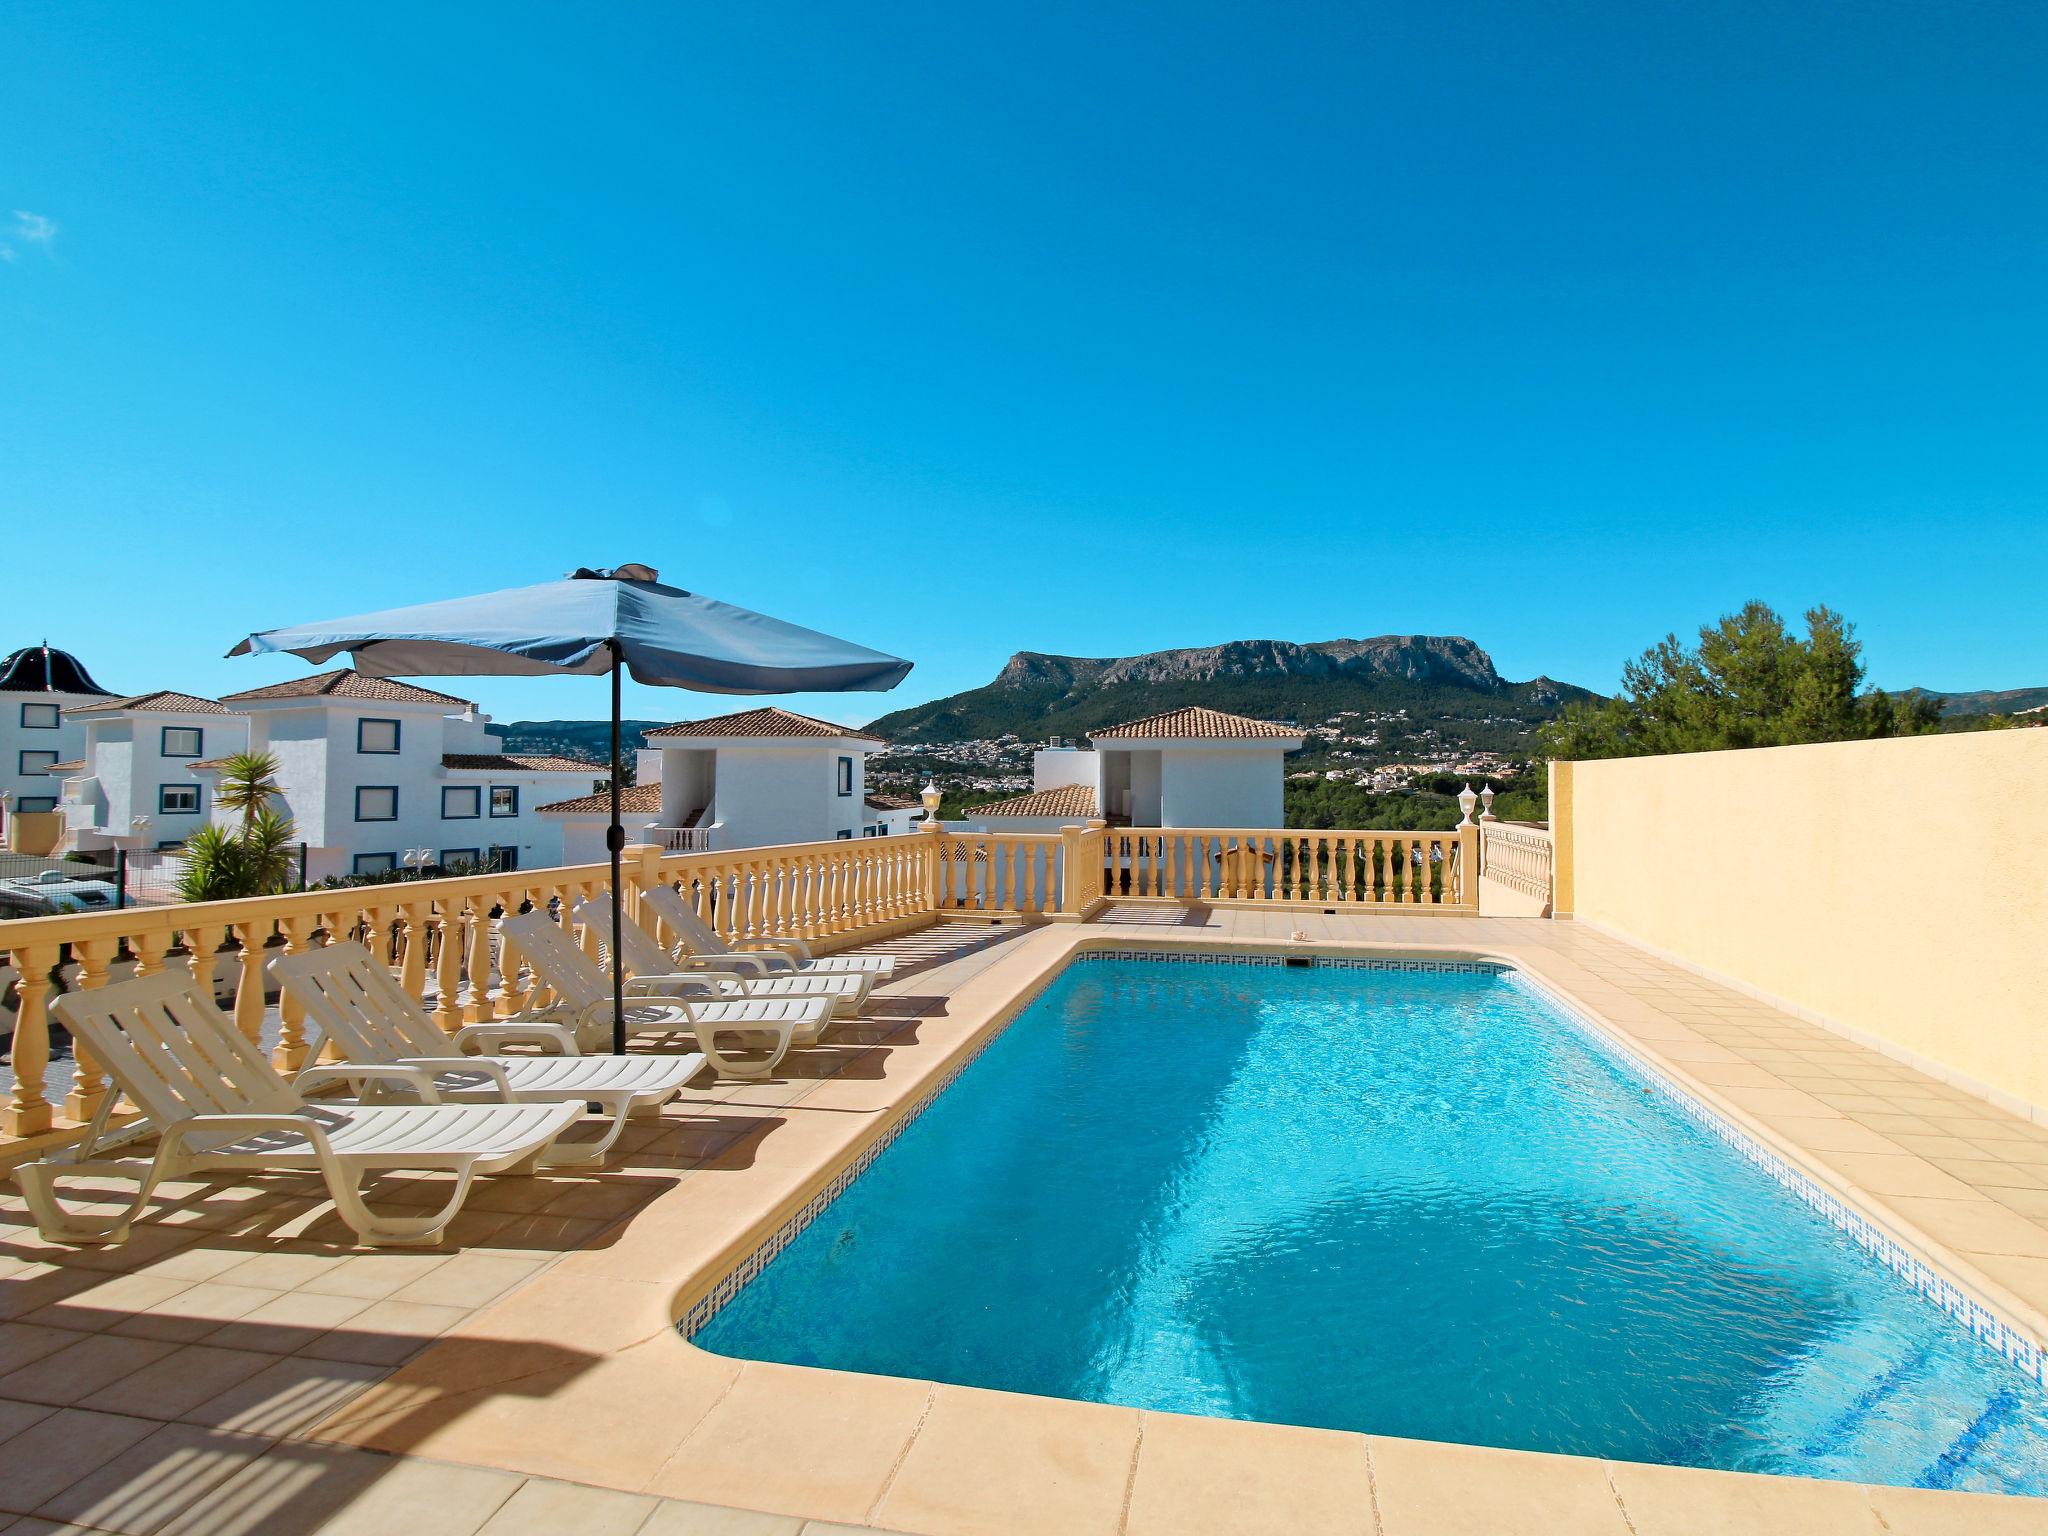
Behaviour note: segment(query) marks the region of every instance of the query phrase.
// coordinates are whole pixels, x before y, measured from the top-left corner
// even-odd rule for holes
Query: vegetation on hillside
[[[1823,605],[1807,611],[1805,637],[1793,635],[1781,616],[1762,602],[1754,601],[1700,630],[1698,644],[1689,648],[1671,634],[1625,667],[1621,694],[1605,701],[1573,705],[1539,734],[1542,754],[1549,758],[1590,759],[1867,739],[1921,733],[1938,728],[1940,705],[1924,696],[1861,691],[1865,670],[1851,623]]]

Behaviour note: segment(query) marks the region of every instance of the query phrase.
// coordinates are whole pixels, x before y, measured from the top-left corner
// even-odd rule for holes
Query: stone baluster
[[[493,1016],[490,994],[490,983],[492,966],[490,909],[493,904],[489,897],[478,895],[470,898],[468,903],[466,968],[469,980],[469,990],[463,1017],[465,1023],[488,1022]]]
[[[240,946],[233,1016],[237,1029],[250,1044],[260,1050],[265,1011],[265,945],[272,926],[270,920],[252,920],[235,925],[231,930]]]
[[[453,1034],[463,1025],[458,1005],[463,938],[460,898],[444,895],[437,900],[435,969],[437,993],[434,1020],[446,1033]]]
[[[282,1073],[295,1073],[305,1065],[307,1050],[304,1027],[305,1016],[303,1005],[292,995],[279,989],[280,1034],[272,1059],[274,1066]],[[309,946],[317,919],[311,916],[286,917],[281,923],[284,942],[279,954],[287,956],[303,953]],[[418,997],[420,992],[414,989],[413,996]]]
[[[74,1073],[72,1087],[64,1106],[66,1116],[76,1122],[89,1122],[97,1112],[110,1089],[103,1065],[99,1063],[84,1040],[73,1037]],[[73,955],[79,966],[77,989],[81,991],[96,989],[107,984],[111,964],[119,947],[119,936],[72,942]]]
[[[19,973],[15,986],[18,1001],[13,1038],[12,1067],[15,1080],[8,1108],[0,1118],[0,1131],[11,1137],[34,1136],[52,1128],[53,1110],[44,1093],[50,1041],[48,1016],[49,974],[59,958],[56,945],[34,945],[15,949],[10,956]]]

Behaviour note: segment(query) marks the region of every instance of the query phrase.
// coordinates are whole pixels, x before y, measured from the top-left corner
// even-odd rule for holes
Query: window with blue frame
[[[200,758],[203,754],[203,729],[194,727],[166,726],[161,730],[160,745],[160,756],[167,758]]]
[[[395,852],[356,854],[352,862],[352,873],[359,875],[379,874],[393,872],[397,867],[397,856]]]
[[[163,784],[159,789],[158,813],[165,815],[186,815],[199,813],[201,804],[199,785],[188,785]]]
[[[440,850],[439,863],[443,869],[451,872],[460,869],[477,869],[481,867],[478,847],[463,848],[444,849]]]
[[[441,811],[442,819],[475,819],[481,816],[481,786],[443,786]]]
[[[366,717],[358,720],[358,736],[357,749],[360,754],[382,755],[397,754],[400,749],[401,727],[399,720]]]
[[[844,797],[853,794],[853,758],[841,756],[837,760],[836,774],[837,778],[837,795]]]
[[[34,814],[51,812],[56,809],[57,801],[55,797],[25,797],[20,798],[16,803],[16,812],[23,814]]]
[[[35,749],[37,750],[21,750],[18,754],[18,773],[24,775],[46,774],[59,760],[59,754],[53,750]]]
[[[359,786],[355,792],[355,821],[363,822],[396,821],[398,813],[398,788],[394,786]]]
[[[61,722],[61,708],[54,704],[40,703],[23,703],[20,712],[20,726],[25,729],[58,729]]]
[[[519,789],[515,786],[493,786],[490,791],[490,817],[495,818],[516,817],[519,813]]]

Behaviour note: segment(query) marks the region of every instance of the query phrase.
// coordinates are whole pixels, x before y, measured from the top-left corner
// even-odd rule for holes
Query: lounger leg
[[[466,1199],[474,1173],[474,1161],[465,1161],[455,1169],[454,1190],[446,1203],[431,1215],[403,1217],[381,1216],[372,1209],[359,1193],[363,1171],[323,1163],[321,1171],[340,1217],[369,1246],[431,1246],[437,1242]]]
[[[721,1074],[744,1079],[762,1079],[768,1077],[784,1058],[790,1046],[792,1032],[786,1028],[768,1030],[756,1025],[719,1027],[699,1025],[694,1032],[700,1050]],[[715,1040],[720,1033],[756,1036],[772,1032],[776,1037],[773,1050],[766,1059],[758,1062],[737,1059],[720,1051]]]
[[[115,1244],[126,1240],[134,1218],[142,1212],[165,1169],[162,1150],[145,1166],[131,1160],[67,1163],[40,1161],[21,1166],[14,1174],[42,1235],[50,1241],[78,1245]],[[112,1218],[85,1218],[65,1209],[57,1193],[56,1181],[59,1175],[102,1175],[135,1176],[140,1167],[139,1189],[127,1207]]]
[[[538,1167],[557,1167],[593,1164],[603,1162],[624,1129],[632,1098],[631,1092],[598,1095],[590,1101],[591,1105],[604,1109],[604,1131],[596,1140],[571,1142],[559,1137],[541,1152]]]

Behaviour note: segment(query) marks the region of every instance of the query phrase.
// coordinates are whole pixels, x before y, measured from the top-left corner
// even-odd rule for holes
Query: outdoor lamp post
[[[402,863],[413,872],[413,878],[418,879],[423,877],[424,868],[432,862],[433,850],[429,848],[407,848],[402,857]]]
[[[927,824],[936,826],[938,819],[938,810],[943,797],[943,793],[930,778],[918,794],[925,810]]]
[[[1456,828],[1460,830],[1474,825],[1472,813],[1478,798],[1467,782],[1456,797],[1461,810],[1461,819]]]
[[[1491,809],[1496,795],[1493,788],[1489,782],[1483,789],[1479,797],[1483,808],[1479,819],[1483,822],[1495,821],[1499,819]]]

